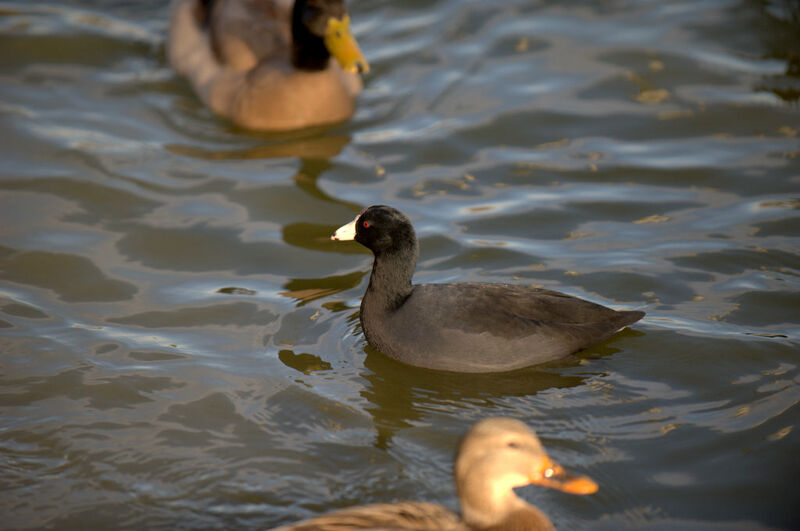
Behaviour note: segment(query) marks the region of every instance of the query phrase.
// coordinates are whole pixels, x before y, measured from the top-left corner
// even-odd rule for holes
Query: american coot
[[[370,344],[385,354],[407,364],[434,369],[462,372],[493,372],[510,370],[558,359],[606,339],[622,328],[643,318],[642,311],[618,311],[578,298],[554,291],[510,284],[486,283],[428,284],[413,285],[411,281],[418,255],[418,245],[414,230],[408,218],[394,208],[381,205],[367,208],[350,223],[339,228],[331,238],[335,240],[355,240],[370,249],[375,256],[370,281],[361,304],[360,317],[365,336]]]
[[[348,119],[354,111],[354,99],[361,89],[359,73],[368,71],[369,67],[349,30],[349,18],[342,0],[296,0],[292,6],[292,0],[174,0],[167,47],[168,58],[174,69],[188,78],[202,101],[216,113],[247,129],[284,130],[338,122]]]
[[[533,484],[549,487],[573,494],[592,494],[599,488],[589,477],[572,477],[548,457],[535,433],[523,423],[512,418],[494,417],[478,422],[465,435],[457,449],[454,469],[456,485],[461,508],[461,518],[441,506],[424,502],[406,502],[369,505],[342,510],[274,530],[279,531],[313,531],[360,529],[422,530],[554,530],[553,525],[543,512],[524,501],[514,493],[513,488]]]

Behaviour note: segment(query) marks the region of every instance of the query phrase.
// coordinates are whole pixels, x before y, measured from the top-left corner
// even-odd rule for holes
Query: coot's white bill
[[[359,214],[353,221],[337,229],[333,235],[331,236],[331,240],[340,241],[351,241],[355,239],[356,233],[356,224],[361,214]]]

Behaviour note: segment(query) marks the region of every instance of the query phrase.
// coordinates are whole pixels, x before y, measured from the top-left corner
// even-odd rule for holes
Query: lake
[[[279,134],[242,131],[213,116],[166,63],[163,46],[170,7],[162,0],[65,0],[48,2],[0,2],[0,445],[2,529],[205,529],[268,528],[355,504],[424,498],[457,509],[451,462],[457,440],[472,423],[491,415],[512,416],[535,428],[555,461],[598,482],[599,493],[583,497],[527,486],[518,493],[547,513],[560,529],[796,529],[800,518],[800,213],[800,6],[787,0],[577,1],[351,0],[352,27],[371,66],[353,119],[333,127]],[[366,346],[357,317],[373,258],[363,246],[329,241],[334,230],[371,204],[391,204],[411,217],[421,242],[416,282],[488,281],[544,286],[617,308],[645,310],[645,319],[601,344],[556,363],[501,374],[463,375],[407,367]]]

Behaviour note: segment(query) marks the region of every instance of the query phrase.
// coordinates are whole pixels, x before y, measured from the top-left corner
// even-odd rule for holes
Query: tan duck
[[[506,531],[522,531],[553,530],[554,526],[544,513],[518,497],[512,489],[532,483],[574,494],[590,494],[597,491],[597,485],[587,477],[571,477],[548,457],[535,433],[522,422],[511,418],[495,417],[478,422],[467,432],[457,449],[454,468],[456,485],[461,507],[461,517],[438,505],[425,502],[406,502],[368,505],[346,509],[279,528],[273,531],[341,531],[353,529],[413,530]]]
[[[342,0],[178,0],[174,0],[167,46],[168,59],[175,70],[188,78],[199,97],[213,112],[244,128],[277,131],[329,124],[344,121],[354,113],[356,96],[363,87],[358,73],[368,72],[369,67],[349,29],[350,20]]]

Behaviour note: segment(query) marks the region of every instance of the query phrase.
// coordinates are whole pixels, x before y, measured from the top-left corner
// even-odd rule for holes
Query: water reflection
[[[781,73],[764,74],[759,82],[754,87],[754,91],[768,91],[787,102],[797,102],[800,98],[800,37],[800,3],[793,0],[775,0],[771,1],[751,0],[745,4],[750,4],[757,13],[759,24],[761,40],[767,51],[767,57],[778,59],[785,65]]]
[[[366,272],[354,272],[345,275],[320,278],[298,278],[292,279],[283,286],[288,291],[280,292],[281,295],[295,299],[298,307],[320,298],[329,297],[346,290],[359,286]],[[333,301],[325,304],[337,304]]]
[[[131,299],[138,290],[134,284],[106,276],[90,259],[75,255],[42,251],[20,251],[0,246],[0,267],[6,280],[30,286],[51,290],[64,302],[115,301]]]
[[[361,373],[366,383],[361,395],[372,404],[365,408],[372,417],[376,432],[375,446],[384,449],[390,447],[392,438],[397,431],[410,426],[426,417],[433,410],[452,412],[469,404],[480,404],[483,408],[493,409],[498,399],[517,396],[532,396],[543,390],[575,387],[583,383],[589,376],[561,375],[559,368],[579,366],[580,359],[572,356],[559,362],[510,372],[481,374],[444,372],[419,368],[399,363],[366,344],[364,366],[368,370]]]
[[[305,192],[311,197],[329,202],[346,206],[353,210],[358,211],[361,207],[351,202],[334,197],[322,191],[318,185],[318,178],[327,170],[331,168],[331,163],[324,160],[302,159],[299,171],[294,175],[293,179],[297,187]]]
[[[281,349],[278,354],[279,360],[287,366],[307,375],[316,372],[328,371],[332,368],[331,364],[323,360],[319,356],[309,353],[301,353],[295,354],[291,349]]]
[[[283,240],[287,244],[307,249],[322,251],[329,251],[337,245],[331,241],[331,236],[336,229],[338,225],[321,225],[301,222],[284,225],[282,232]],[[353,246],[348,246],[350,250]]]
[[[268,159],[279,158],[328,159],[338,155],[351,140],[349,136],[332,134],[330,135],[278,140],[245,148],[225,149],[200,147],[196,144],[168,144],[163,147],[167,150],[180,155],[207,160]]]

